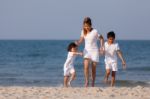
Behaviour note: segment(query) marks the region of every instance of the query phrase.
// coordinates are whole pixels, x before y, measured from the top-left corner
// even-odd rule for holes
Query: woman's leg
[[[84,70],[85,82],[85,87],[88,87],[89,81],[89,64],[90,60],[88,59],[84,59]]]
[[[115,84],[115,79],[116,71],[112,71],[112,75],[111,86],[114,86]]]
[[[92,62],[92,86],[93,88],[95,84],[96,72],[96,68],[97,62]]]

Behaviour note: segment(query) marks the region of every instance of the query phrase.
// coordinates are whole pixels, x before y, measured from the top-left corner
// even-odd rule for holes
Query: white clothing
[[[108,42],[105,42],[104,46],[105,52],[105,61],[106,69],[112,69],[113,71],[117,71],[118,70],[117,65],[117,51],[120,50],[118,43],[114,43],[110,45],[109,46]]]
[[[95,62],[99,62],[99,51],[97,43],[98,39],[99,41],[99,36],[100,36],[97,31],[98,30],[94,29],[90,32],[86,34],[88,35],[84,35],[84,33],[82,29],[81,36],[82,37],[83,37],[85,41],[85,47],[83,52],[84,58],[88,58]]]
[[[99,50],[98,49],[94,49],[90,50],[84,49],[83,54],[85,59],[86,58],[90,59],[94,62],[99,62]]]
[[[64,68],[64,76],[69,76],[75,72],[75,71],[74,67],[67,67],[69,68]]]
[[[74,65],[74,61],[76,57],[76,55],[73,55],[73,52],[68,52],[68,55],[66,61],[64,65],[64,76],[68,76],[74,72],[75,72]]]
[[[86,34],[88,35],[84,35],[84,33],[82,29],[81,36],[82,37],[84,37],[85,43],[85,49],[89,49],[87,50],[92,49],[98,49],[97,40],[99,39],[99,35],[96,29],[94,29],[90,32]]]
[[[113,71],[118,71],[117,63],[116,62],[110,63],[105,62],[105,66],[107,67],[104,68],[109,69],[111,69]]]

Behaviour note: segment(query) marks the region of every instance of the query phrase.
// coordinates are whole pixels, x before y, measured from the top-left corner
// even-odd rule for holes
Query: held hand
[[[64,66],[67,68],[68,68],[68,65]]]
[[[80,51],[79,55],[83,56],[83,53],[81,52]]]
[[[126,65],[125,61],[122,62],[123,67],[124,71],[126,69]]]
[[[78,45],[78,41],[73,42],[77,45]]]
[[[104,55],[104,47],[100,47],[100,51],[99,49],[101,55]]]

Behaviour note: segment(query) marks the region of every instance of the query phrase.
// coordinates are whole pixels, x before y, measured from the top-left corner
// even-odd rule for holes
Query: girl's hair
[[[83,27],[85,25],[84,24],[89,24],[87,25],[92,26],[92,22],[90,18],[91,17],[85,17],[83,22]],[[87,32],[84,28],[84,27],[83,28],[83,32],[86,37],[87,33]]]
[[[69,44],[67,49],[69,53],[70,50],[71,51],[72,48],[76,48],[78,46],[73,42]]]

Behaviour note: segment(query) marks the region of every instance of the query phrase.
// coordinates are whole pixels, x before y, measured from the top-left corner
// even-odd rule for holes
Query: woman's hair
[[[83,23],[83,31],[84,35],[87,35],[87,32],[84,28],[84,24],[89,24],[87,25],[92,26],[92,22],[90,18],[91,17],[85,17]]]
[[[73,42],[71,42],[68,46],[67,50],[70,51],[71,51],[72,48],[76,48],[78,46]]]
[[[111,37],[115,39],[115,35],[114,31],[111,31],[107,33],[107,38],[110,38]]]

